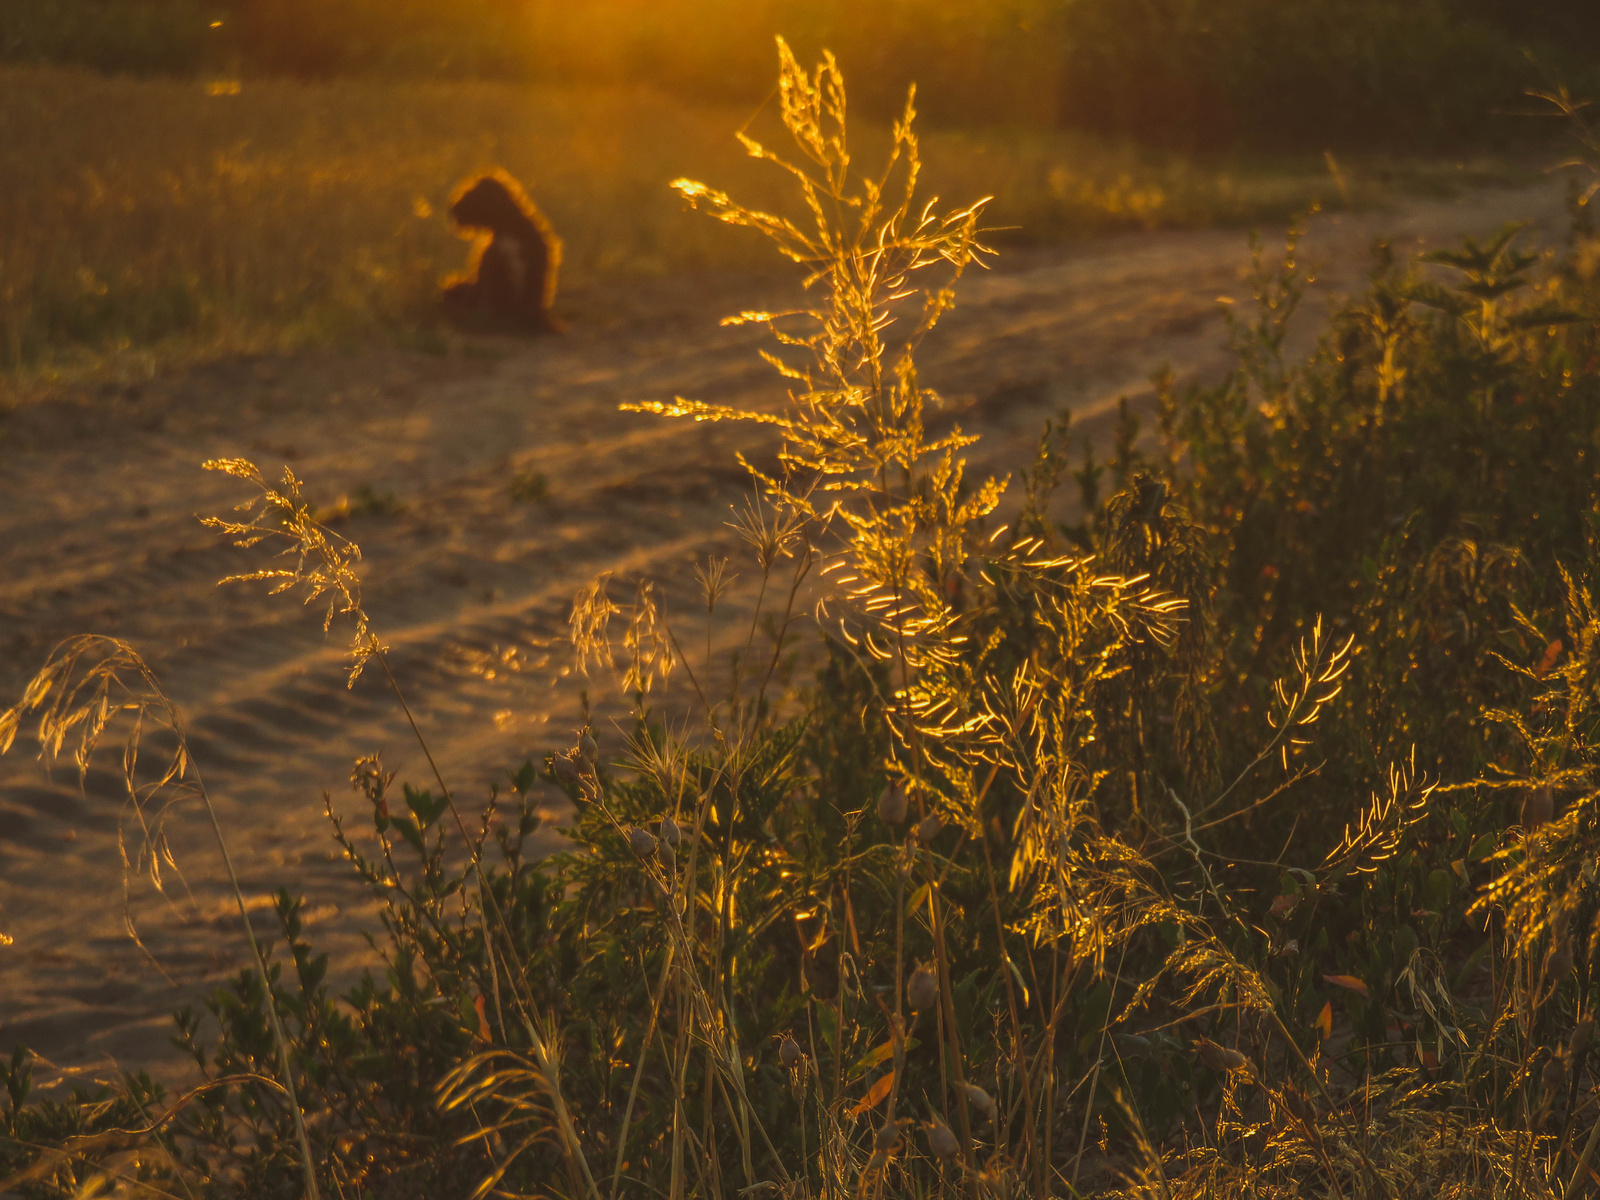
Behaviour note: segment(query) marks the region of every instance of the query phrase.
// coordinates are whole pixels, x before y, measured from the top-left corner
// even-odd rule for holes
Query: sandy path
[[[779,403],[782,389],[756,355],[761,331],[717,326],[720,314],[792,301],[772,280],[726,278],[647,288],[621,301],[573,296],[583,318],[567,338],[497,347],[476,360],[383,353],[225,364],[133,390],[31,407],[0,422],[0,703],[10,703],[59,638],[78,632],[112,633],[139,646],[180,704],[256,904],[282,883],[306,893],[314,938],[349,972],[375,960],[357,932],[370,910],[329,840],[320,796],[357,814],[347,780],[352,757],[381,747],[390,768],[421,784],[425,766],[375,672],[347,692],[341,642],[294,602],[216,580],[259,561],[219,543],[194,520],[244,498],[239,483],[198,469],[204,458],[245,455],[273,473],[286,460],[324,503],[367,486],[404,504],[400,515],[353,517],[339,528],[364,547],[367,604],[451,785],[470,803],[522,761],[566,740],[580,684],[563,637],[570,599],[603,569],[684,580],[695,556],[733,541],[723,523],[743,488],[733,449],[762,450],[761,431],[619,413],[620,402],[682,395],[759,407]],[[137,905],[142,933],[172,978],[157,973],[123,935],[116,780],[94,771],[83,796],[70,769],[47,775],[21,742],[0,764],[0,930],[16,941],[0,951],[0,1049],[22,1041],[60,1065],[103,1073],[113,1062],[171,1062],[168,1013],[243,963],[244,951],[200,813],[185,812],[172,834],[196,901],[172,909],[144,894]],[[1117,396],[1148,394],[1147,377],[1166,362],[1182,375],[1214,373],[1224,363],[1218,295],[1246,296],[1247,239],[1232,231],[1142,235],[1013,256],[963,283],[959,306],[923,354],[924,376],[984,441],[972,456],[977,468],[1007,472],[1027,462],[1042,419],[1069,403],[1079,428],[1104,433]],[[1391,213],[1318,219],[1305,248],[1325,297],[1359,287],[1373,236],[1437,245],[1531,216],[1549,241],[1562,231],[1560,195],[1554,187],[1411,203]],[[507,480],[534,470],[548,479],[549,503],[514,503]],[[1300,326],[1303,345],[1326,310],[1314,293]]]

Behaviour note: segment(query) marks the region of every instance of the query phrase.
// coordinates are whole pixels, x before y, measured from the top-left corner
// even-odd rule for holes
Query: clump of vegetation
[[[529,468],[513,474],[506,483],[506,493],[514,503],[546,505],[553,500],[548,479],[544,473],[535,469]]]
[[[720,663],[663,620],[647,583],[620,605],[601,581],[574,606],[575,645],[635,706],[625,739],[587,728],[474,808],[437,774],[419,788],[365,758],[351,775],[372,820],[334,835],[382,903],[388,971],[337,997],[288,892],[277,904],[282,940],[208,1003],[216,1028],[179,1018],[203,1082],[172,1102],[132,1079],[121,1096],[29,1105],[24,1055],[9,1067],[0,1187],[25,1194],[436,1195],[1026,1195],[1580,1197],[1600,1189],[1593,1038],[1600,995],[1596,667],[1600,646],[1600,508],[1593,484],[1600,406],[1600,262],[1580,192],[1570,251],[1552,264],[1519,252],[1511,229],[1412,265],[1379,254],[1370,288],[1338,314],[1309,362],[1283,361],[1283,328],[1302,287],[1292,257],[1259,260],[1255,311],[1233,322],[1236,371],[1213,387],[1163,385],[1154,445],[1127,415],[1108,464],[1073,455],[1069,427],[1048,428],[1004,525],[1005,482],[965,478],[960,429],[934,436],[914,352],[981,256],[980,203],[947,211],[918,198],[920,154],[908,104],[881,175],[858,175],[845,140],[845,86],[831,58],[808,74],[785,51],[779,94],[793,157],[745,140],[800,188],[805,221],[768,213],[686,180],[679,191],[724,222],[761,231],[806,272],[818,299],[807,313],[742,315],[770,326],[792,403],[780,417],[679,401],[658,412],[773,423],[782,445],[740,520],[761,593],[740,654]],[[315,522],[292,476],[273,488],[247,463],[224,462],[254,497],[220,532],[288,555],[256,577],[327,603],[327,620],[353,620],[354,671],[376,666],[405,700],[362,605],[352,546]],[[37,709],[50,750],[78,736],[85,757],[119,711],[155,712],[159,693],[85,689],[71,657],[55,659],[0,727],[5,740]],[[572,800],[571,850],[534,863],[522,853],[546,788]],[[790,673],[815,600],[820,663],[808,679]],[[725,561],[701,569],[708,627],[730,582]],[[1064,526],[1052,497],[1075,480],[1082,520]],[[187,779],[181,752],[162,784]]]

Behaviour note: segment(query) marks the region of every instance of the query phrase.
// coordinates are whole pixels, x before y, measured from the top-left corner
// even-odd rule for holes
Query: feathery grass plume
[[[157,891],[166,895],[163,868],[172,868],[181,885],[183,879],[165,833],[167,814],[175,806],[201,795],[175,708],[138,652],[124,641],[95,635],[78,635],[60,644],[27,686],[19,703],[0,715],[0,753],[8,752],[25,718],[37,714],[35,732],[41,760],[57,761],[67,749],[83,783],[93,758],[108,733],[121,733],[121,780],[126,794],[123,816],[118,825],[118,847],[124,870],[124,922],[130,938],[144,949],[132,919],[132,879],[146,874]],[[130,821],[137,836],[130,850]],[[147,769],[141,774],[141,750]]]
[[[1600,667],[1600,607],[1593,582],[1600,577],[1599,539],[1581,578],[1562,568],[1563,600],[1561,636],[1551,636],[1539,623],[1517,610],[1518,625],[1544,650],[1538,663],[1528,667],[1501,656],[1500,662],[1531,685],[1533,698],[1527,710],[1493,709],[1488,716],[1514,733],[1532,768],[1528,778],[1492,778],[1485,783],[1550,796],[1549,810],[1532,819],[1526,800],[1521,833],[1496,850],[1494,857],[1506,869],[1487,885],[1472,911],[1502,915],[1509,950],[1521,957],[1538,959],[1566,942],[1569,964],[1574,950],[1591,963],[1600,955],[1600,887],[1595,878],[1593,847],[1600,830]],[[1568,798],[1562,813],[1553,812],[1555,796]]]
[[[674,661],[670,638],[665,626],[651,581],[639,580],[633,601],[624,607],[613,602],[609,597],[610,572],[597,576],[576,596],[569,618],[569,634],[581,668],[587,676],[591,665],[613,672],[623,695],[646,696],[659,684],[664,685],[670,677]],[[610,620],[616,616],[626,619],[620,656],[610,637]],[[621,672],[615,672],[619,656],[625,664]]]
[[[933,200],[917,207],[916,188],[921,167],[911,99],[895,128],[888,161],[877,177],[854,173],[846,137],[845,84],[831,55],[808,74],[780,39],[779,108],[799,155],[795,162],[740,134],[748,153],[789,173],[802,194],[810,224],[744,207],[724,193],[684,179],[674,185],[686,199],[727,223],[757,229],[807,272],[805,286],[822,285],[823,303],[800,313],[743,313],[725,323],[765,322],[789,356],[762,354],[792,385],[789,412],[784,416],[739,411],[681,398],[624,407],[700,420],[742,419],[775,424],[783,435],[778,475],[752,471],[776,509],[813,524],[815,536],[836,535],[840,556],[824,570],[853,572],[838,582],[865,624],[860,633],[869,652],[884,658],[916,645],[930,653],[951,631],[954,614],[944,589],[966,565],[972,528],[993,510],[1003,485],[989,480],[968,493],[957,452],[972,441],[958,429],[939,439],[926,436],[924,412],[937,398],[917,381],[914,350],[954,301],[954,285],[966,267],[982,259],[978,224],[985,201],[939,214]],[[945,268],[937,283],[924,282],[924,271]]]
[[[333,532],[314,518],[312,507],[301,494],[301,482],[286,465],[281,485],[277,489],[266,483],[256,466],[243,458],[204,461],[203,468],[222,472],[253,484],[260,494],[234,507],[246,519],[236,520],[214,516],[202,518],[202,524],[233,540],[234,545],[246,549],[262,543],[283,544],[277,556],[293,559],[292,567],[270,568],[223,578],[220,583],[271,581],[271,595],[304,588],[303,601],[308,607],[326,599],[323,629],[328,632],[337,616],[352,616],[351,666],[346,685],[352,688],[369,660],[384,649],[370,629],[361,601],[361,585],[353,565],[361,559],[359,546]]]
[[[0,755],[10,750],[24,717],[38,713],[36,732],[41,758],[56,759],[69,744],[82,781],[104,739],[121,722],[125,724],[121,747],[122,778],[127,794],[126,807],[138,829],[140,842],[130,858],[124,822],[119,824],[118,844],[124,866],[125,922],[130,937],[144,950],[131,917],[130,876],[143,869],[160,890],[162,863],[177,869],[164,829],[171,806],[193,797],[203,805],[213,830],[250,949],[263,980],[269,978],[266,961],[254,929],[218,814],[188,747],[179,712],[142,656],[127,642],[99,635],[79,635],[61,644],[28,685],[20,702],[0,715]],[[306,1197],[315,1200],[319,1194],[315,1168],[280,1015],[269,994],[267,1009],[282,1076],[279,1086],[287,1101],[299,1147]],[[158,764],[151,777],[140,779],[139,758],[152,729]]]
[[[975,440],[956,429],[941,438],[928,436],[925,416],[938,397],[918,381],[914,352],[954,301],[954,284],[985,252],[978,226],[984,202],[942,213],[915,198],[921,163],[909,99],[886,166],[875,177],[855,174],[846,138],[844,83],[831,56],[808,74],[780,41],[780,109],[799,156],[793,161],[741,135],[748,152],[787,171],[800,188],[808,223],[750,209],[702,184],[679,181],[680,193],[724,222],[758,229],[807,272],[805,285],[822,289],[822,303],[798,313],[744,313],[729,322],[763,321],[777,338],[780,351],[763,355],[792,386],[785,415],[748,413],[685,399],[625,407],[698,420],[750,419],[779,427],[779,472],[751,471],[763,495],[742,523],[766,566],[789,528],[825,557],[822,573],[844,604],[840,628],[846,645],[896,676],[883,708],[898,747],[893,771],[918,784],[919,831],[955,824],[966,838],[983,824],[982,805],[1003,764],[1015,770],[1030,801],[1018,817],[1019,845],[1010,881],[1034,880],[1034,911],[1045,914],[1061,899],[1066,919],[1042,918],[1029,928],[1071,941],[1073,960],[1102,970],[1107,949],[1137,927],[1149,893],[1137,880],[1138,854],[1097,830],[1090,799],[1096,782],[1080,751],[1092,740],[1096,690],[1127,670],[1126,651],[1135,643],[1171,644],[1185,603],[1133,579],[1098,573],[1089,558],[1052,555],[1042,538],[986,528],[1006,484],[991,479],[969,487],[960,452]],[[952,1007],[940,880],[927,847],[913,859],[923,871],[940,986],[940,1062],[955,1086],[956,1120],[969,1165],[972,1144],[962,1047]],[[1026,636],[1007,628],[997,608],[1008,592],[1039,624]],[[609,615],[594,598],[574,611],[581,646]],[[818,965],[819,939],[805,950],[815,993],[835,992]],[[879,1148],[868,1166],[889,1163]]]

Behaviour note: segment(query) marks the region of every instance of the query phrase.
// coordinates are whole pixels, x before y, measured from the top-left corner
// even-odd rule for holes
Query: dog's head
[[[472,180],[457,195],[449,210],[454,221],[464,227],[489,230],[498,233],[520,233],[526,228],[530,220],[527,210],[530,206],[520,187],[508,177],[498,172]]]

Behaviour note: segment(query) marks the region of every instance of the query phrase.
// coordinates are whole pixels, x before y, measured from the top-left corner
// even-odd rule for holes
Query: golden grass
[[[526,181],[566,241],[565,289],[685,270],[771,269],[758,237],[729,235],[696,218],[666,185],[682,174],[723,179],[757,203],[784,210],[783,177],[746,157],[728,133],[752,119],[748,109],[695,105],[643,89],[469,83],[184,81],[112,78],[63,69],[0,69],[0,393],[16,396],[53,381],[91,375],[139,375],[165,364],[238,352],[267,352],[355,339],[429,336],[435,283],[467,255],[441,210],[453,185],[470,173],[499,164]],[[1321,161],[1240,172],[1059,133],[932,134],[923,145],[930,191],[947,195],[996,194],[986,217],[1021,238],[1046,239],[1117,229],[1277,219],[1316,200],[1338,202],[1338,189]],[[870,156],[887,146],[888,128],[857,122],[859,150]]]

